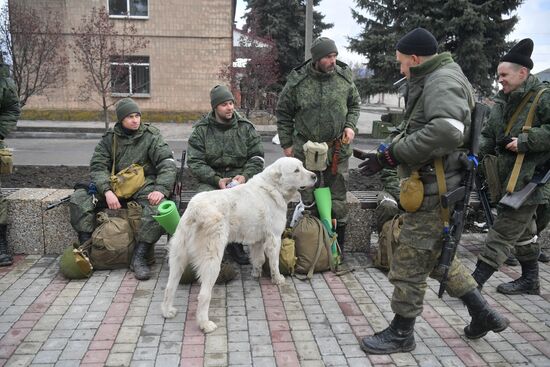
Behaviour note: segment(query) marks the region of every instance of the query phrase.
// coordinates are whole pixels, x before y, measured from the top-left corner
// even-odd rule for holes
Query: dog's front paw
[[[162,306],[162,313],[165,318],[172,318],[176,315],[177,311],[177,310],[175,307],[171,306],[165,306],[163,303]]]
[[[215,323],[209,320],[208,320],[204,322],[200,324],[199,323],[199,328],[205,333],[209,333],[214,331],[215,329],[216,331],[217,326]]]
[[[285,277],[283,275],[279,274],[272,276],[272,283],[276,285],[281,285],[285,283]]]

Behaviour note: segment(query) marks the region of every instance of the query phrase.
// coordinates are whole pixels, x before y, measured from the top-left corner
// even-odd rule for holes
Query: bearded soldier
[[[372,154],[360,166],[364,174],[371,175],[385,168],[397,167],[399,176],[403,179],[400,203],[407,212],[401,216],[402,226],[390,267],[389,280],[394,285],[391,306],[395,315],[388,328],[361,340],[361,348],[369,354],[385,354],[410,351],[415,348],[414,331],[415,319],[422,313],[428,275],[441,281],[442,273],[436,270],[442,250],[444,221],[439,197],[438,180],[444,181],[448,192],[458,187],[462,181],[463,165],[459,157],[464,157],[474,100],[471,86],[459,67],[448,53],[437,54],[437,41],[430,32],[422,28],[417,28],[405,35],[396,45],[396,56],[401,72],[408,80],[409,88],[403,133],[395,138],[387,148]],[[473,319],[464,329],[467,338],[476,339],[484,336],[490,331],[499,332],[505,329],[509,322],[488,305],[478,289],[475,281],[461,262],[455,257],[451,263],[448,277],[447,290],[450,296],[461,298]],[[402,190],[404,185],[423,185],[423,189],[411,196],[409,191]]]
[[[206,191],[226,188],[239,184],[243,184],[256,174],[262,171],[264,166],[264,154],[261,139],[251,122],[235,111],[234,97],[227,87],[223,85],[216,85],[210,92],[212,111],[198,122],[194,127],[188,143],[187,163],[192,174],[200,183],[198,191]],[[226,249],[227,253],[238,263],[242,265],[249,263],[248,257],[241,243],[229,243]]]
[[[491,111],[488,122],[482,131],[480,150],[486,170],[496,177],[495,184],[490,188],[498,196],[519,191],[537,174],[543,174],[549,170],[550,146],[550,90],[548,85],[541,82],[529,72],[534,67],[531,58],[533,47],[533,41],[527,38],[520,41],[501,59],[497,71],[502,88],[495,98],[495,104]],[[481,252],[473,276],[481,287],[503,263],[515,246],[515,254],[521,265],[522,276],[513,282],[499,285],[496,291],[506,294],[540,294],[538,259],[540,250],[536,235],[547,223],[548,219],[546,214],[550,188],[550,182],[538,187],[517,210],[503,205],[498,206],[498,215],[488,233],[483,251]],[[490,165],[490,156],[496,157],[496,164]]]
[[[120,209],[125,202],[115,194],[110,179],[113,169],[115,173],[133,164],[140,164],[144,168],[145,182],[127,201],[133,200],[140,204],[143,209],[131,266],[137,279],[146,280],[151,277],[148,262],[155,259],[151,255],[155,244],[164,232],[159,223],[152,216],[158,214],[158,205],[170,195],[174,185],[177,171],[171,150],[156,127],[142,122],[140,108],[131,98],[124,98],[116,104],[117,123],[106,132],[96,147],[90,163],[90,178],[97,188],[97,194],[91,195],[88,189],[79,189],[71,196],[70,203],[71,224],[78,233],[79,242],[82,244],[91,238],[92,233],[96,227],[95,213],[102,208]]]
[[[334,41],[325,37],[320,37],[313,42],[311,48],[311,59],[296,68],[290,73],[286,84],[279,98],[276,113],[279,138],[285,156],[293,156],[305,162],[304,147],[305,142],[324,143],[328,144],[328,168],[319,173],[325,185],[330,188],[332,200],[332,218],[337,219],[338,242],[343,252],[345,229],[347,218],[347,208],[346,199],[349,161],[352,151],[351,144],[357,132],[356,126],[360,111],[360,97],[353,80],[351,69],[344,63],[337,60],[338,51]],[[314,203],[313,188],[301,192],[304,204],[308,205]]]

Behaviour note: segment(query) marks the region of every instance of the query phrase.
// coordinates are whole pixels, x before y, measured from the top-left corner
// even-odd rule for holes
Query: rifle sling
[[[506,188],[506,192],[510,193],[514,192],[524,159],[525,154],[526,153],[522,152],[517,154],[513,169],[509,179],[508,184]],[[549,88],[543,88],[538,91],[530,107],[526,121],[522,129],[522,133],[528,132],[531,127],[534,117],[536,110],[537,105],[540,98],[543,92]],[[520,112],[522,111],[530,97],[534,92],[530,92],[522,101],[520,105],[514,114],[509,122],[506,131],[506,135],[510,131],[514,121],[518,117]]]

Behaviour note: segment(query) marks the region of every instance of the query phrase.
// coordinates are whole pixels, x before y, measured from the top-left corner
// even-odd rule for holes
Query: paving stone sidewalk
[[[285,285],[278,287],[271,284],[268,278],[257,280],[250,277],[251,266],[242,266],[240,278],[225,285],[215,285],[210,314],[219,327],[213,334],[203,335],[195,321],[198,285],[179,285],[176,302],[179,312],[175,318],[166,320],[161,315],[161,302],[169,271],[163,245],[157,247],[157,261],[151,281],[138,282],[127,270],[97,271],[88,280],[68,281],[59,274],[57,257],[18,256],[13,266],[0,269],[0,366],[183,366],[187,367],[204,366],[310,367],[325,366],[520,366],[550,366],[550,264],[540,264],[541,296],[507,296],[496,293],[496,285],[519,276],[520,267],[505,267],[491,278],[482,291],[490,303],[511,320],[510,328],[499,334],[490,333],[482,339],[471,341],[464,337],[463,327],[471,320],[466,309],[459,300],[448,297],[437,299],[438,282],[429,280],[424,310],[415,327],[416,348],[413,352],[369,357],[359,349],[358,338],[385,328],[393,316],[390,306],[392,287],[384,273],[370,266],[366,254],[348,254],[346,262],[356,270],[339,278],[331,273],[316,274],[310,283],[288,277]],[[460,255],[468,267],[473,270],[480,237],[466,236]]]

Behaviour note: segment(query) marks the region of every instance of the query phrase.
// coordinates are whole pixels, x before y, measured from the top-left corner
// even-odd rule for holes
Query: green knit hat
[[[312,62],[316,62],[322,58],[333,52],[338,54],[338,51],[334,41],[326,37],[319,37],[313,41],[310,51],[311,51]]]
[[[136,102],[134,102],[134,100],[130,98],[123,98],[117,103],[116,107],[117,121],[120,122],[127,116],[133,113],[141,113],[140,109]]]
[[[224,85],[215,85],[210,92],[210,96],[212,109],[214,109],[220,104],[231,99],[234,103],[235,101],[234,97],[228,88]]]

